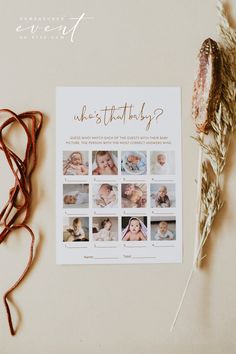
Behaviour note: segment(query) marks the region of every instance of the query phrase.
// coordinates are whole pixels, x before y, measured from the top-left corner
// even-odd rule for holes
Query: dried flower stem
[[[201,209],[201,188],[202,174],[202,170],[201,165],[202,167],[203,152],[201,147],[199,145],[198,160],[198,165],[197,172],[198,170],[197,183],[197,200],[196,217],[195,236],[195,247],[194,256],[195,254],[194,260],[198,252],[198,248],[200,237],[200,226],[199,228]],[[198,264],[198,262],[193,261],[193,266],[195,270]],[[199,251],[199,256],[198,254],[197,259],[199,259],[201,251]],[[199,133],[202,138],[203,140],[203,133]]]
[[[175,324],[177,320],[183,303],[189,286],[191,280],[196,267],[196,264],[203,247],[206,240],[206,237],[205,237],[203,238],[202,238],[199,244],[195,254],[193,265],[189,274],[184,290],[178,307],[173,321],[170,330],[170,332],[172,332],[174,328]],[[203,232],[205,235],[206,231],[206,225],[205,228]]]
[[[218,15],[220,20],[219,27],[219,31],[220,39],[219,44],[222,62],[222,90],[220,104],[218,110],[214,113],[214,118],[211,122],[210,142],[205,142],[202,133],[194,138],[199,144],[203,158],[199,171],[200,178],[198,180],[198,191],[200,188],[200,203],[199,212],[197,218],[197,231],[199,225],[199,232],[197,232],[199,243],[194,256],[193,265],[191,269],[178,307],[170,331],[173,331],[176,322],[182,307],[183,302],[185,297],[196,266],[201,262],[201,256],[202,250],[211,232],[214,221],[217,214],[224,204],[221,197],[221,178],[226,162],[227,153],[233,133],[236,127],[236,32],[230,26],[227,19],[222,2],[221,0],[217,0],[217,5]]]

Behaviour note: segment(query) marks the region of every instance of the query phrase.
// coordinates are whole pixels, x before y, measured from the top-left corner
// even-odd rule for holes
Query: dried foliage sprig
[[[227,19],[222,1],[217,0],[217,8],[219,19],[219,39],[218,44],[210,39],[204,41],[199,58],[199,73],[194,85],[193,104],[193,115],[199,135],[193,139],[198,142],[200,149],[198,185],[199,197],[197,212],[196,241],[195,253],[192,267],[175,316],[171,328],[172,332],[179,314],[192,276],[197,265],[200,265],[202,258],[202,250],[211,232],[214,221],[217,214],[223,205],[222,194],[222,178],[227,156],[229,145],[234,131],[236,127],[236,34],[235,29],[231,28]],[[217,52],[217,61],[215,56]]]
[[[201,249],[197,250],[202,236],[200,227],[203,216],[204,218],[204,213],[202,213],[202,206],[203,202],[201,186],[202,182],[202,161],[206,154],[206,153],[210,154],[210,150],[212,150],[212,157],[215,147],[211,144],[206,144],[205,139],[208,134],[212,136],[209,132],[212,128],[212,124],[215,114],[218,109],[220,104],[222,83],[221,76],[221,58],[219,49],[217,43],[208,37],[202,44],[199,55],[199,66],[197,76],[194,85],[192,104],[192,115],[195,123],[196,129],[199,134],[196,139],[199,144],[199,152],[198,175],[197,181],[198,185],[197,192],[197,202],[196,225],[195,248],[195,253],[197,260],[196,262],[194,256],[194,267],[200,264],[201,257]]]
[[[209,112],[214,105],[208,105],[208,120],[208,123],[210,119],[209,136],[208,141],[205,143],[204,135],[200,134],[195,138],[199,145],[205,159],[202,163],[201,169],[202,173],[202,177],[198,182],[201,186],[201,194],[200,209],[198,214],[199,222],[199,232],[196,238],[196,245],[200,244],[203,237],[203,246],[207,238],[210,234],[215,217],[223,205],[223,201],[221,195],[221,178],[226,162],[229,145],[236,126],[236,32],[230,26],[228,21],[221,1],[217,1],[217,7],[219,18],[219,39],[218,43],[220,60],[217,67],[215,65],[215,70],[221,72],[214,75],[219,79],[218,87],[218,94],[221,89],[219,107],[213,112]],[[194,266],[201,264],[201,249],[198,255],[195,251],[196,259]],[[209,97],[209,100],[218,101],[218,95]],[[212,79],[212,86],[217,86],[217,82]],[[198,251],[198,246],[194,248]],[[213,92],[217,92],[216,88]]]

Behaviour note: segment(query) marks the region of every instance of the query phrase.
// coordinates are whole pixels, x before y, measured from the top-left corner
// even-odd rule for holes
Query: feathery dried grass
[[[189,285],[197,263],[201,261],[201,256],[202,250],[211,232],[214,221],[217,214],[223,206],[221,177],[223,176],[224,168],[226,163],[228,150],[236,125],[236,31],[230,26],[221,0],[217,0],[217,8],[219,19],[219,38],[218,45],[220,49],[222,64],[221,74],[222,82],[222,87],[221,98],[219,108],[215,113],[214,118],[211,122],[210,138],[207,143],[204,138],[204,134],[200,134],[194,138],[198,143],[202,151],[204,158],[200,165],[201,171],[201,191],[199,223],[200,234],[199,243],[195,255],[193,265],[188,278],[175,316],[170,330],[172,331],[174,327],[179,314]]]

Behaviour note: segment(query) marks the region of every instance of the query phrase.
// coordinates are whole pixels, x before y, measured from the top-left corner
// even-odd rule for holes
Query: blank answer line
[[[101,248],[99,249],[106,248],[113,248],[113,249],[118,247],[116,246],[100,246],[94,245],[95,248]]]
[[[98,179],[94,178],[94,181],[97,182],[107,182],[114,183],[118,183],[118,181],[116,180],[109,180],[105,179],[107,180],[102,179]]]
[[[151,181],[154,182],[173,182],[176,180],[172,179],[169,180],[165,179],[155,179],[153,177]]]
[[[176,213],[169,213],[165,211],[162,212],[158,211],[152,211],[152,214],[159,215],[164,216],[162,215],[167,216],[174,215],[175,217]]]
[[[138,246],[132,246],[124,245],[124,247],[129,248],[146,248],[146,245],[140,246],[142,245]]]
[[[77,215],[82,216],[88,216],[88,214],[86,213],[81,213],[77,212],[79,213],[73,212],[75,213],[69,213],[66,211],[65,210],[65,214],[69,216],[79,216]]]
[[[132,215],[136,216],[135,215],[143,216],[144,213],[136,213],[138,212],[134,213],[136,212],[131,212],[127,213],[125,210],[123,213],[124,215],[128,215],[132,213]]]
[[[158,257],[153,256],[135,256],[131,258],[134,259],[154,259]]]
[[[68,182],[72,184],[75,183],[88,183],[88,180],[73,180],[69,179],[69,180],[65,178],[65,182]]]
[[[100,260],[105,259],[103,260],[110,259],[119,259],[119,257],[95,257],[92,259],[102,259]]]
[[[118,214],[116,213],[110,213],[106,211],[105,213],[99,213],[95,211],[94,214],[100,216],[104,216],[104,214],[107,216],[115,216]]]
[[[134,179],[136,180],[131,180],[123,179],[123,182],[130,182],[135,183],[140,182],[138,183],[146,182],[146,180],[145,179],[141,180],[138,180]]]
[[[155,247],[168,248],[172,248],[176,246],[174,245],[154,245],[154,244],[151,246]]]
[[[79,248],[77,249],[84,248],[88,248],[88,246],[70,246],[66,244],[65,243],[65,247],[68,248]]]

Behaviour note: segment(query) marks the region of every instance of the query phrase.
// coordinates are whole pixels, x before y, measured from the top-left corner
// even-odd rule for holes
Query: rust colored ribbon
[[[37,111],[24,112],[24,113],[18,115],[9,109],[0,109],[0,152],[4,154],[10,170],[14,178],[14,185],[9,192],[9,197],[6,203],[0,213],[0,224],[1,228],[0,233],[0,244],[4,241],[9,234],[19,229],[24,228],[30,234],[31,240],[28,262],[22,274],[19,278],[6,292],[3,296],[3,299],[7,314],[8,321],[11,334],[15,335],[10,309],[8,302],[9,296],[25,277],[32,263],[35,237],[33,232],[27,224],[30,214],[32,194],[31,176],[37,162],[36,149],[36,143],[42,124],[43,116],[41,112]],[[23,158],[21,158],[11,149],[6,141],[6,128],[14,123],[17,123],[23,130],[27,138],[27,143]]]

